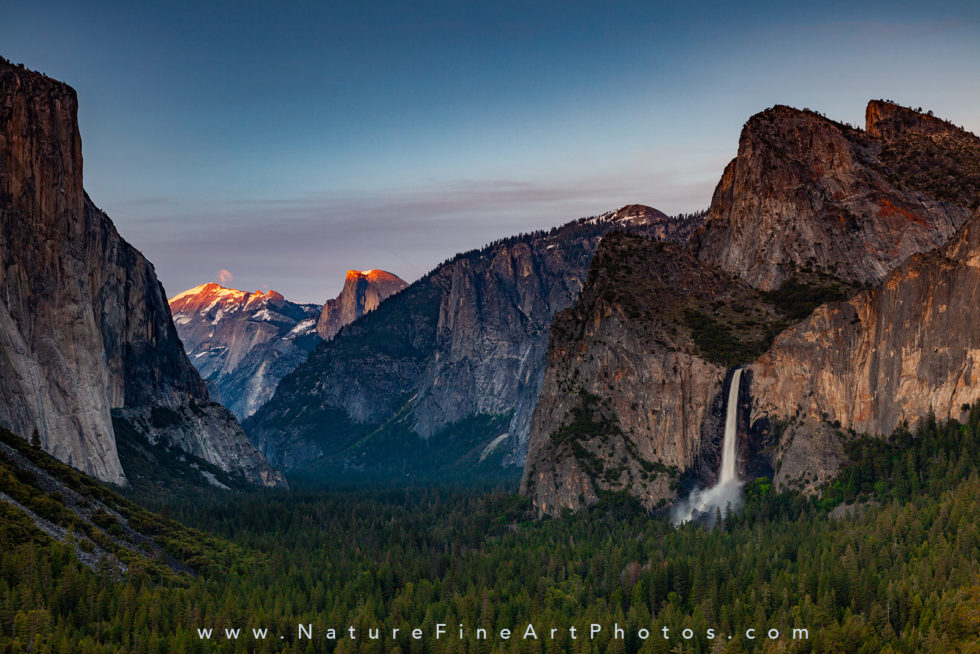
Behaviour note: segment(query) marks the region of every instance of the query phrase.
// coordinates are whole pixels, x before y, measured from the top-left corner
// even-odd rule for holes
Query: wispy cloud
[[[230,269],[236,270],[237,283],[249,287],[268,284],[287,295],[303,301],[321,301],[337,292],[347,268],[387,268],[407,279],[415,279],[448,257],[505,236],[552,226],[635,202],[649,204],[668,212],[685,211],[706,206],[721,166],[713,165],[661,175],[596,176],[569,183],[544,183],[513,179],[479,180],[454,180],[417,189],[393,190],[375,194],[328,195],[251,200],[211,201],[197,205],[182,203],[148,203],[127,218],[126,236],[152,258],[166,286],[175,292],[201,283],[201,278],[219,260],[227,265],[216,276],[231,279]]]

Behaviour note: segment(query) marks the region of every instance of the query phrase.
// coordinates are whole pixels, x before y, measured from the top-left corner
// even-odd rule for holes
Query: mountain
[[[101,479],[123,485],[127,479],[119,459],[114,422],[130,424],[132,433],[151,443],[165,441],[228,472],[259,484],[281,484],[281,477],[251,445],[230,413],[210,399],[204,384],[184,354],[163,291],[151,264],[118,234],[110,219],[92,203],[83,189],[81,140],[77,123],[77,96],[71,87],[3,60],[0,64],[0,340],[0,422],[25,438],[36,432],[41,446],[55,457]]]
[[[867,108],[867,123],[864,131],[828,119],[814,112],[778,106],[751,117],[741,132],[737,156],[726,168],[715,191],[704,225],[692,236],[692,245],[702,260],[732,272],[759,289],[772,290],[790,280],[843,282],[857,288],[877,285],[908,256],[940,246],[966,221],[980,198],[980,162],[977,137],[943,121],[882,101],[871,101]]]
[[[308,360],[281,381],[274,398],[244,424],[250,436],[271,461],[286,468],[306,467],[316,462],[322,475],[345,469],[413,474],[423,470],[462,470],[482,464],[495,469],[502,462],[521,464],[525,455],[529,423],[541,383],[550,325],[555,314],[573,303],[582,288],[592,256],[602,236],[616,229],[683,240],[697,224],[697,218],[675,220],[649,207],[633,205],[597,217],[575,221],[549,231],[513,237],[454,257],[395,295],[315,349]]]
[[[275,291],[248,293],[208,283],[183,292],[171,298],[169,302],[177,332],[191,361],[204,379],[212,397],[221,402],[240,419],[248,417],[260,406],[271,398],[279,380],[302,362],[319,341],[316,331],[316,323],[321,309],[320,305],[292,303]]]
[[[875,289],[841,302],[820,306],[807,320],[779,335],[772,348],[750,366],[753,375],[751,417],[756,429],[778,429],[782,436],[776,456],[778,471],[775,480],[780,487],[791,483],[810,488],[834,475],[843,461],[844,444],[851,433],[887,434],[928,414],[942,420],[966,418],[971,403],[980,398],[980,325],[976,304],[980,294],[980,210],[976,213],[948,244],[930,252],[912,256]]]
[[[684,246],[621,233],[608,235],[600,245],[581,296],[575,306],[558,314],[552,326],[545,377],[531,425],[529,447],[520,490],[530,496],[539,513],[558,514],[563,508],[577,509],[597,501],[602,491],[628,490],[650,510],[673,498],[682,473],[700,466],[708,479],[717,472],[718,425],[723,419],[723,390],[730,362],[753,357],[765,350],[784,316],[759,292],[725,271],[703,264]]]
[[[344,287],[337,298],[326,301],[323,307],[316,326],[317,332],[323,340],[330,340],[339,332],[342,327],[353,322],[365,314],[376,309],[381,302],[389,296],[402,290],[409,284],[394,274],[381,270],[369,270],[363,271],[349,270],[346,275]]]
[[[897,421],[934,411],[955,417],[960,404],[976,399],[968,382],[970,329],[955,326],[952,314],[927,338],[928,312],[954,306],[926,286],[948,284],[946,256],[936,253],[970,218],[980,200],[980,139],[946,122],[884,101],[870,102],[865,132],[834,122],[814,112],[777,107],[752,117],[743,129],[737,157],[724,171],[703,224],[695,230],[686,248],[654,248],[640,241],[606,241],[617,252],[597,255],[578,306],[555,319],[541,396],[533,417],[522,487],[540,513],[556,514],[595,502],[601,492],[626,490],[650,508],[672,500],[684,487],[713,482],[717,469],[731,368],[749,364],[739,389],[740,475],[774,474],[781,488],[789,478],[827,479],[838,469],[844,451],[836,427],[888,434]],[[887,290],[906,277],[920,279],[921,287],[906,281],[894,297]],[[919,260],[937,266],[928,276]],[[970,303],[959,297],[958,308],[963,312]]]

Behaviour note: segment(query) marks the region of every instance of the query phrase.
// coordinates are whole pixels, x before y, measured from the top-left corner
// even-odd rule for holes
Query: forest
[[[132,491],[129,498],[159,513],[159,525],[185,524],[162,541],[171,555],[190,562],[191,572],[134,566],[123,575],[107,563],[90,568],[80,563],[70,547],[4,519],[0,560],[0,652],[106,653],[111,652],[543,652],[980,652],[980,408],[976,404],[965,423],[926,418],[914,429],[903,427],[886,439],[853,437],[847,449],[852,462],[816,496],[774,492],[772,481],[762,478],[746,483],[746,507],[712,530],[696,524],[673,527],[665,514],[647,514],[625,495],[607,495],[586,512],[538,521],[512,486],[342,487],[247,492],[181,491],[180,496]],[[298,625],[307,625],[315,637],[299,640]],[[539,638],[521,639],[531,622]],[[587,638],[592,623],[603,626],[595,638]],[[228,639],[225,629],[241,629],[239,639]],[[212,629],[212,638],[202,640],[197,629]],[[447,634],[434,638],[439,624],[448,625]],[[380,629],[381,638],[368,639],[369,629]],[[265,638],[253,636],[253,628],[267,629]],[[476,638],[480,627],[489,630],[490,638]],[[806,629],[806,637],[793,638],[793,629]],[[499,637],[500,628],[514,631],[509,639]]]

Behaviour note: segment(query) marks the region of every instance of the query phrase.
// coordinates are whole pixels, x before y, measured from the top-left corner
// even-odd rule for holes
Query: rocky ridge
[[[963,419],[970,404],[980,398],[980,329],[972,314],[980,297],[980,211],[944,247],[912,257],[876,288],[845,301],[821,306],[805,321],[779,335],[772,348],[752,364],[752,421],[764,425],[778,421],[782,437],[776,457],[779,466],[775,480],[780,487],[792,484],[810,489],[837,471],[849,433],[887,435],[902,424],[910,424],[931,413],[939,419]],[[813,465],[811,442],[822,441],[820,450],[828,453],[821,465]]]
[[[615,229],[676,235],[692,226],[647,207],[633,205],[598,217],[576,221],[550,231],[518,236],[457,256],[385,301],[380,307],[343,329],[332,341],[320,345],[296,371],[282,380],[275,396],[246,423],[247,432],[269,459],[289,469],[324,461],[331,470],[377,467],[383,458],[390,468],[410,472],[420,465],[451,467],[523,462],[530,419],[542,380],[549,327],[556,312],[573,304],[586,278],[588,265],[602,236]],[[418,458],[421,451],[436,451],[441,438],[457,439],[443,448],[438,464]]]
[[[749,358],[765,349],[781,314],[762,294],[728,273],[700,262],[684,246],[616,233],[603,240],[590,268],[589,278],[575,307],[559,313],[552,327],[545,378],[531,425],[529,448],[521,488],[541,514],[557,515],[564,509],[576,510],[597,501],[601,492],[627,490],[650,510],[674,499],[681,476],[696,469],[708,480],[717,472],[718,431],[731,361]]]

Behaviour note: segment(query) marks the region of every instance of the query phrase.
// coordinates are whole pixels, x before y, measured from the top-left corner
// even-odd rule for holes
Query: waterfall
[[[739,385],[742,369],[740,368],[734,371],[730,386],[726,410],[726,419],[723,443],[722,462],[718,484],[722,484],[737,480],[737,417]]]
[[[738,479],[737,468],[737,443],[738,401],[740,380],[742,369],[738,367],[733,374],[727,399],[725,428],[722,447],[722,459],[718,479],[715,485],[707,489],[695,489],[686,500],[678,504],[673,511],[673,523],[679,524],[689,521],[703,514],[709,522],[713,522],[716,511],[720,511],[723,515],[729,507],[735,511],[741,503],[741,490],[742,482]]]

